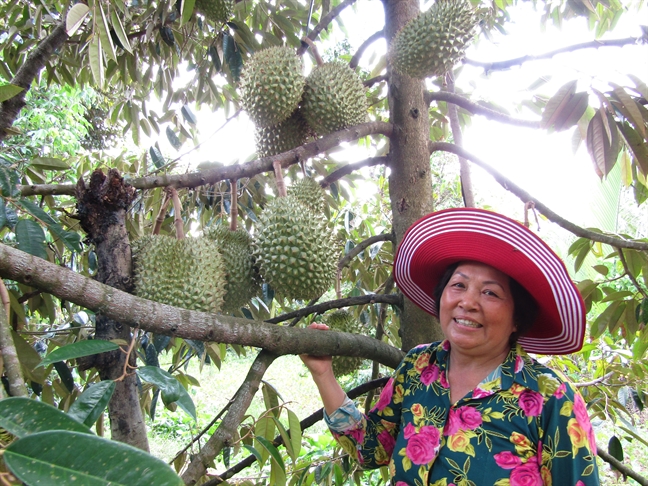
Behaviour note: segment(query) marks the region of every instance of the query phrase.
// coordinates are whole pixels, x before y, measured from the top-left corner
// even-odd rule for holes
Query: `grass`
[[[198,419],[196,423],[180,409],[172,413],[159,404],[155,422],[149,422],[149,439],[152,454],[168,462],[191,440],[192,435],[197,433],[208,424],[226,405],[243,381],[256,355],[255,351],[248,351],[248,356],[240,357],[229,353],[223,362],[220,370],[214,366],[204,366],[201,372],[196,360],[192,360],[185,372],[197,379],[201,386],[193,386],[189,392],[196,406]],[[286,407],[295,412],[300,420],[322,407],[319,395],[310,375],[297,356],[284,356],[277,359],[270,367],[264,377],[264,381],[273,386],[280,395]],[[613,435],[619,437],[624,450],[624,464],[648,479],[648,446],[624,432],[619,426],[607,421],[595,425],[597,443],[606,450],[608,442]],[[312,448],[325,448],[330,442],[330,437],[321,421],[306,432],[305,444]],[[626,481],[610,468],[608,464],[598,458],[601,486],[639,484],[631,478]],[[630,413],[641,438],[648,438],[648,408],[642,412],[635,410]],[[266,409],[261,391],[258,391],[247,413],[256,418]],[[216,468],[220,471],[224,468],[220,465]],[[232,463],[241,459],[240,455]]]

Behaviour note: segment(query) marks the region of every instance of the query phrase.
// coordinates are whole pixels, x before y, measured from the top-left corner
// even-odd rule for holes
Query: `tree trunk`
[[[131,268],[131,250],[125,224],[126,212],[133,200],[135,191],[131,186],[125,183],[117,170],[110,169],[107,176],[98,169],[93,172],[88,188],[81,179],[77,185],[77,208],[83,230],[88,234],[89,241],[94,244],[99,265],[98,273],[96,279],[100,282],[126,292],[132,291]],[[119,380],[109,405],[109,414],[112,439],[132,445],[145,451],[149,450],[145,424],[140,406],[136,375],[129,370],[129,374],[124,377],[126,355],[121,349],[113,352],[101,354],[87,360],[81,360],[80,367],[86,369],[93,366],[98,369],[101,379],[106,380]],[[104,340],[119,339],[129,342],[132,338],[130,327],[107,317],[97,313],[95,338]],[[129,365],[136,366],[135,355],[130,355]]]
[[[389,88],[388,97],[391,121],[394,127],[390,147],[390,168],[389,187],[393,219],[392,223],[397,245],[401,240],[408,227],[423,216],[433,211],[432,184],[430,171],[429,140],[429,124],[428,107],[424,98],[424,82],[394,72],[388,64]],[[400,330],[403,350],[409,350],[417,344],[431,342],[442,337],[437,321],[433,317],[405,298]],[[389,44],[394,35],[411,19],[420,12],[417,0],[384,0],[386,26],[385,35]]]

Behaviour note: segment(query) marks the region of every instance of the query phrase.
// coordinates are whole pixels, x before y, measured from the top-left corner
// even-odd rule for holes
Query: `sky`
[[[591,211],[600,192],[601,180],[596,176],[584,143],[574,152],[572,138],[574,129],[552,134],[543,131],[506,125],[477,116],[464,131],[464,148],[495,168],[562,216],[582,226],[596,225],[596,215]],[[550,60],[528,62],[506,71],[484,74],[481,69],[465,65],[457,78],[457,87],[470,95],[473,101],[488,100],[496,103],[517,118],[538,120],[539,116],[528,109],[519,107],[519,103],[533,95],[551,96],[567,81],[578,79],[578,90],[587,90],[590,86],[602,90],[609,89],[609,80],[624,86],[634,86],[624,73],[631,73],[648,82],[648,45],[617,48],[586,49],[558,55]],[[558,29],[550,25],[540,26],[540,13],[534,11],[530,1],[511,8],[511,21],[506,27],[508,35],[495,35],[492,42],[484,42],[469,47],[466,57],[480,61],[494,61],[510,59],[527,54],[539,54],[567,45],[593,40],[594,36],[583,18],[572,19]],[[254,152],[254,128],[244,114],[216,132],[224,121],[205,107],[199,113],[202,146],[182,161],[190,166],[202,161],[216,161],[228,164],[248,160]],[[354,7],[343,12],[341,16],[348,30],[330,41],[334,43],[346,36],[354,49],[385,22],[381,2],[360,0]],[[522,202],[510,194],[479,168],[473,168],[474,186],[478,202],[519,220],[523,219]],[[640,12],[623,16],[614,32],[606,34],[603,38],[618,38],[642,35],[638,25],[648,25],[648,7],[644,7]],[[361,150],[351,149],[336,155],[336,159],[346,163],[364,159],[369,155]],[[386,43],[378,40],[363,56],[361,66],[384,52]],[[527,89],[541,77],[550,80],[535,91]],[[159,138],[164,153],[172,157],[174,150],[164,146],[164,137]],[[181,152],[190,148],[187,142]]]

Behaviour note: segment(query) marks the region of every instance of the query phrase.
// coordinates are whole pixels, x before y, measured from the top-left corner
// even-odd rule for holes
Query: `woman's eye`
[[[499,297],[499,296],[496,292],[487,289],[487,290],[484,291],[485,294],[491,296],[495,297]]]

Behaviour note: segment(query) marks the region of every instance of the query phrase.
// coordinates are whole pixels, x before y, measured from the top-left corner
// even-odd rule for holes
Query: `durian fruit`
[[[246,230],[241,228],[231,231],[227,225],[219,225],[205,230],[203,237],[213,241],[217,245],[223,258],[227,275],[223,308],[225,312],[235,311],[247,303],[250,299],[258,294],[260,287],[258,281],[255,277],[254,265],[250,236]]]
[[[347,64],[337,61],[333,61],[315,67],[307,78],[302,103],[302,110],[307,122],[317,134],[323,135],[355,125],[366,122],[368,106],[364,87],[359,77]]]
[[[223,23],[228,21],[233,15],[234,4],[234,0],[196,0],[194,6],[195,10],[203,14],[205,18],[215,23]]]
[[[288,194],[293,196],[312,211],[317,214],[321,214],[324,210],[325,204],[325,192],[317,181],[310,177],[306,177],[294,181],[288,189]]]
[[[296,110],[289,118],[275,125],[267,127],[257,127],[255,133],[257,153],[259,157],[266,157],[271,156],[285,152],[302,145],[306,142],[311,134],[311,130],[302,115],[300,110]]]
[[[256,52],[249,60],[242,71],[241,84],[241,95],[243,106],[256,127],[267,127],[275,125],[289,118],[297,108],[302,97],[305,81],[303,74],[303,66],[301,57],[297,56],[293,49],[286,47],[272,47]]]
[[[477,17],[468,0],[437,0],[427,11],[420,14],[405,25],[396,35],[392,43],[390,56],[395,70],[411,77],[420,79],[441,75],[447,72],[460,60],[464,57],[466,46],[473,36],[473,30],[477,22]]]
[[[187,238],[179,240],[168,236],[154,235],[141,238],[132,244],[135,291],[137,296],[182,308],[211,313],[218,313],[222,308],[225,292],[226,272],[222,257],[217,245],[203,238]]]
[[[359,334],[363,334],[363,326],[348,310],[337,310],[329,313],[325,316],[326,322],[330,329],[335,331]],[[364,359],[360,357],[334,356],[332,360],[333,373],[337,377],[348,375],[354,372],[360,368]]]
[[[331,231],[323,217],[310,211],[293,196],[279,197],[269,203],[259,216],[259,222],[255,236],[255,249],[254,253],[261,277],[273,288],[278,295],[290,299],[309,300],[319,296],[331,287],[336,274],[337,250]]]

